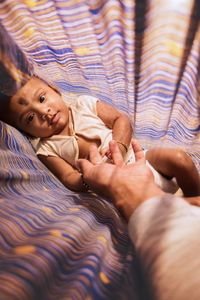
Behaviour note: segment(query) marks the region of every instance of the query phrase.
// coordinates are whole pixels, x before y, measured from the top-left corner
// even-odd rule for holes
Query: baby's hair
[[[1,91],[0,92],[0,120],[3,120],[3,122],[6,118],[6,110],[8,113],[9,109],[9,104],[10,100],[14,95],[14,94],[10,96],[7,95]],[[33,74],[29,79],[22,84],[20,88],[22,88],[30,79],[34,77],[42,81],[55,91],[57,93],[60,95],[61,95],[61,93],[57,87],[53,84],[35,74]]]
[[[31,139],[34,138],[27,133],[26,133],[16,126],[15,121],[15,120],[11,118],[9,113],[10,109],[9,104],[10,106],[10,102],[11,98],[16,94],[11,95],[13,96],[8,96],[0,92],[0,120],[18,129],[19,130],[29,138]],[[32,77],[36,78],[42,81],[60,95],[61,95],[61,93],[56,86],[44,79],[35,74],[33,74],[28,80],[21,85],[21,89]],[[17,91],[16,92],[17,94]]]

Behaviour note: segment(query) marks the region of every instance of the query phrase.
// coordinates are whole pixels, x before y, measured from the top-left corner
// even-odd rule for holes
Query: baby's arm
[[[86,191],[87,191],[87,187],[83,184],[83,181],[81,175],[78,171],[78,170],[73,167],[68,163],[66,161],[59,157],[50,156],[38,155],[39,158],[47,167],[64,185],[71,190],[79,192]]]
[[[97,114],[99,118],[103,121],[108,128],[112,129],[113,133],[113,139],[118,142],[118,145],[121,151],[123,156],[125,155],[130,144],[132,136],[132,128],[130,120],[128,116],[110,105],[107,104],[100,101],[98,101],[97,104]]]

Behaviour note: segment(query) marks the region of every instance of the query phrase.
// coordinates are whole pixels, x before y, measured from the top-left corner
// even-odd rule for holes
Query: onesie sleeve
[[[52,146],[53,144],[47,141],[45,142],[39,142],[36,149],[36,153],[37,155],[52,156],[58,156],[53,146]]]
[[[85,111],[91,112],[95,114],[96,115],[97,115],[97,111],[96,106],[97,101],[99,101],[99,99],[93,96],[87,95],[82,95],[78,97],[76,104],[77,109],[82,108],[84,108]]]

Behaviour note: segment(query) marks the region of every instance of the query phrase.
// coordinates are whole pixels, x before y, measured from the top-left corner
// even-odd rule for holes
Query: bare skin
[[[92,188],[95,191],[101,195],[111,198],[114,204],[122,213],[127,220],[127,222],[135,209],[145,201],[153,197],[161,196],[165,193],[155,184],[152,172],[146,164],[146,159],[142,150],[139,144],[136,140],[132,140],[132,146],[135,154],[136,162],[128,165],[124,165],[123,158],[115,141],[111,141],[109,145],[113,160],[113,164],[101,164],[101,158],[95,145],[90,146],[90,161],[81,158],[78,163],[80,169],[83,174],[84,179]],[[191,198],[183,198],[190,203],[200,206],[200,198],[199,196]]]
[[[33,77],[10,99],[9,112],[9,123],[29,134],[34,137],[46,138],[55,135],[71,135],[69,127],[69,117],[70,111],[68,107],[64,102],[61,95],[39,78]],[[100,101],[97,101],[96,109],[98,117],[101,119],[108,128],[112,129],[114,139],[120,141],[125,145],[129,145],[132,134],[132,130],[130,122],[127,116],[113,107]],[[84,191],[84,187],[82,183],[82,179],[78,170],[60,157],[39,155],[40,160],[51,170],[66,187],[76,191]],[[99,146],[100,142],[99,140],[87,139],[82,136],[78,136],[79,158],[87,158],[89,154],[89,146],[93,143]],[[109,147],[102,149],[101,156],[108,155]],[[124,156],[127,150],[121,145],[119,145],[122,155]]]
[[[40,79],[33,76],[10,100],[8,117],[11,124],[34,137],[45,138],[55,135],[64,135],[68,136],[72,135],[69,124],[70,109],[63,100],[60,93]],[[158,148],[147,151],[147,159],[154,168],[160,173],[169,178],[175,177],[185,196],[195,196],[200,195],[200,181],[198,173],[191,159],[186,153],[181,150],[175,149],[169,149]],[[126,153],[126,147],[130,145],[132,134],[132,129],[129,118],[124,114],[113,107],[98,100],[96,106],[97,115],[107,128],[112,129],[112,139],[122,142],[118,144],[123,158]],[[65,186],[75,191],[85,191],[83,184],[82,179],[78,169],[71,165],[61,157],[38,155],[40,159],[58,178]],[[101,144],[99,139],[88,139],[82,136],[78,135],[77,141],[79,150],[79,158],[88,158],[90,145],[94,143],[97,147]],[[109,148],[107,147],[101,150],[101,157],[105,156],[110,157],[111,153]]]
[[[90,146],[90,161],[81,158],[78,163],[80,169],[83,174],[84,179],[91,187],[95,191],[99,194],[111,198],[114,204],[122,213],[127,220],[128,220],[136,208],[143,202],[152,197],[163,195],[165,193],[155,184],[153,174],[149,167],[147,166],[145,157],[141,147],[136,141],[132,141],[133,150],[135,154],[136,162],[126,165],[124,164],[122,156],[115,141],[111,141],[109,144],[111,153],[112,154],[113,164],[101,163],[101,158],[95,145]]]
[[[149,162],[158,172],[162,174],[166,177],[171,178],[175,177],[179,186],[182,190],[185,197],[191,197],[200,195],[200,178],[197,170],[190,156],[186,154],[183,150],[179,149],[171,148],[155,148],[150,150],[146,154],[146,158]],[[192,201],[192,197],[190,200]]]

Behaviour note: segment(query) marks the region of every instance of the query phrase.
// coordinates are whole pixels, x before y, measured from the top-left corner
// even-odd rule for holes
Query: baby
[[[84,182],[80,173],[76,166],[76,161],[80,158],[88,158],[91,142],[96,144],[102,156],[102,161],[111,160],[108,144],[113,139],[117,141],[120,150],[126,163],[134,161],[134,154],[131,147],[132,129],[128,116],[111,106],[100,101],[95,97],[83,95],[78,97],[74,103],[70,104],[65,103],[60,93],[42,80],[33,76],[24,86],[20,88],[14,96],[12,96],[9,102],[9,111],[7,115],[7,122],[19,129],[23,131],[31,137],[38,137],[39,141],[35,147],[36,152],[39,158],[54,174],[65,186],[74,191],[86,191],[88,187]],[[175,178],[185,197],[196,196],[200,194],[200,182],[198,172],[192,160],[186,153],[179,149],[171,148],[156,148],[146,151],[146,157],[153,171],[156,183],[160,185],[163,190],[170,192],[174,192],[177,187],[172,179]]]

